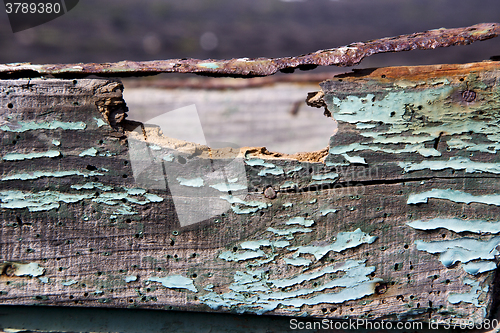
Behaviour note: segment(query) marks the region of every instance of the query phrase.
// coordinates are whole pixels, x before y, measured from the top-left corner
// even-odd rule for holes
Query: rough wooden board
[[[443,229],[424,231],[407,226],[407,222],[441,217],[472,221],[498,222],[498,204],[462,203],[454,191],[455,201],[430,198],[427,203],[407,204],[412,195],[436,189],[449,189],[475,195],[493,195],[498,192],[497,129],[496,124],[498,110],[497,63],[487,63],[449,66],[442,78],[438,67],[379,69],[367,75],[339,78],[322,84],[325,103],[339,121],[339,132],[331,138],[330,152],[297,157],[270,153],[256,148],[217,151],[155,136],[155,129],[121,120],[124,108],[120,98],[120,85],[107,80],[6,80],[1,82],[2,148],[0,205],[1,223],[0,259],[2,263],[0,304],[38,304],[76,306],[127,307],[277,314],[337,318],[443,320],[465,318],[480,321],[494,312],[494,270],[476,275],[467,274],[461,262],[445,268],[438,255],[418,250],[415,241],[447,240],[467,237],[483,240],[493,239],[492,233],[455,232]],[[398,132],[391,136],[400,140],[391,144],[372,142],[386,136],[388,130],[402,128],[409,105],[396,99],[380,107],[381,121],[360,104],[355,110],[351,102],[374,93],[377,103],[389,102],[388,96],[419,96],[427,92],[432,97],[425,116],[442,115],[441,119],[419,122],[418,105],[412,107],[409,138],[416,137],[416,131],[442,125],[465,124],[471,128],[468,138],[447,128],[442,134],[435,150],[436,137],[429,133],[420,143],[424,147],[408,145]],[[243,165],[247,188],[230,192],[233,197],[224,200],[207,177],[202,188],[183,186],[168,179],[169,188],[147,180],[164,174],[194,180],[195,166],[205,167],[208,160],[212,172],[229,165],[225,184],[241,184],[229,177]],[[199,204],[192,212],[209,215],[202,222],[180,225],[178,198],[200,192],[215,202],[226,204],[224,213],[214,216],[212,206]],[[142,178],[131,169],[138,166],[130,147],[143,143],[147,153]],[[441,168],[437,161],[450,162],[450,158],[459,156],[487,164],[471,164],[479,171],[466,173],[456,161]],[[432,168],[405,172],[400,163],[413,162],[417,170],[421,161],[433,161]],[[458,99],[467,87],[478,95],[473,102],[464,103]],[[338,151],[339,147],[364,141],[360,151]],[[360,120],[345,117],[342,104],[359,113]],[[461,297],[472,302],[450,303],[450,295],[470,293]],[[357,123],[376,121],[374,129],[356,128]],[[33,154],[57,151],[61,154],[50,158]],[[392,78],[389,73],[427,73]],[[491,152],[471,150],[486,142]],[[290,265],[294,253],[298,254],[295,264],[300,260],[305,266]],[[233,260],[245,255],[257,257],[244,260]],[[319,251],[326,245],[337,251]],[[115,130],[105,122],[111,117]],[[366,131],[378,133],[368,138]],[[53,128],[42,128],[50,121]],[[21,207],[29,203],[32,211]],[[360,156],[366,161],[351,159]],[[408,152],[393,152],[406,148]]]

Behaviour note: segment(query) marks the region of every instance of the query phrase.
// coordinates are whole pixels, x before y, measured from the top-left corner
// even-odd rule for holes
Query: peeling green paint
[[[500,163],[494,163],[476,162],[464,157],[452,157],[447,161],[424,161],[420,163],[406,162],[399,162],[398,165],[402,168],[404,168],[405,172],[428,169],[433,170],[443,170],[449,168],[456,170],[465,170],[466,173],[480,173],[485,172],[499,174],[500,172]]]
[[[60,202],[70,203],[74,203],[82,200],[91,198],[94,194],[68,194],[55,191],[43,191],[36,193],[26,192],[15,190],[5,191],[0,192],[0,200],[2,203],[0,207],[11,209],[19,209],[28,208],[29,212],[42,211],[46,211],[60,207]]]
[[[286,222],[286,225],[290,225],[297,224],[307,227],[309,227],[313,225],[315,223],[314,220],[307,220],[303,217],[293,217]]]
[[[313,181],[309,184],[312,185],[319,185],[327,183],[335,183],[338,178],[339,174],[335,173],[336,172],[332,172],[330,173],[315,175],[313,175],[312,178]]]
[[[291,174],[291,173],[299,171],[303,169],[303,167],[299,165],[300,166],[297,166],[287,171],[286,174]]]
[[[122,199],[126,199],[125,200],[129,199],[128,195],[127,193],[120,193],[115,192],[111,193],[104,193],[100,194],[97,198],[93,198],[92,201],[98,203],[103,203],[109,205],[116,205],[120,203]],[[131,200],[135,200],[137,199],[131,198],[130,197]]]
[[[245,160],[245,163],[250,166],[261,166],[269,168],[272,168],[277,167],[273,164],[268,162],[266,162],[262,159],[247,159],[249,160]]]
[[[0,272],[1,272],[6,268],[4,267],[10,266],[14,269],[13,274],[16,276],[25,276],[38,277],[44,274],[45,270],[46,269],[42,267],[37,263],[29,263],[9,262],[5,262],[4,260],[4,262],[0,264]]]
[[[301,232],[302,233],[308,233],[313,231],[311,229],[303,228],[296,228],[282,229],[278,229],[271,227],[270,227],[266,229],[268,230],[266,231],[270,231],[279,236],[291,236],[292,234]]]
[[[53,139],[52,142],[53,145],[56,146],[60,146],[60,144],[61,144],[59,140]]]
[[[79,154],[80,157],[91,156],[96,156],[98,151],[97,150],[96,148],[92,147],[88,149]]]
[[[468,274],[475,275],[489,271],[495,270],[497,267],[496,263],[493,261],[472,261],[462,266],[463,268]]]
[[[68,286],[73,285],[78,283],[78,281],[76,280],[71,279],[73,280],[69,280],[61,282],[62,285],[64,286]]]
[[[307,266],[311,264],[313,262],[310,260],[305,258],[299,257],[294,257],[290,258],[285,258],[283,259],[285,263],[290,265],[297,266]]]
[[[423,144],[411,145],[405,145],[405,148],[399,149],[393,149],[374,146],[364,143],[353,143],[353,144],[341,146],[333,146],[329,149],[329,153],[334,155],[341,154],[349,152],[353,152],[366,150],[370,150],[376,152],[382,152],[394,154],[407,153],[418,153],[424,157],[441,156],[441,153],[437,150],[433,148],[426,148]]]
[[[130,276],[126,276],[125,275],[124,280],[126,283],[133,282],[137,281],[137,276],[135,275],[128,275]]]
[[[377,127],[377,124],[369,123],[356,123],[356,128],[361,130],[364,129],[368,129]]]
[[[296,182],[290,181],[285,181],[281,186],[280,184],[280,189],[289,189],[298,187],[298,184]]]
[[[338,232],[336,239],[332,244],[324,246],[299,246],[295,248],[290,248],[290,250],[296,250],[298,254],[311,254],[315,256],[316,260],[319,260],[325,256],[328,252],[332,251],[337,252],[341,252],[349,248],[353,248],[365,243],[370,244],[374,242],[378,238],[375,236],[370,236],[369,234],[362,232],[360,228],[359,228],[352,232]]]
[[[20,121],[16,124],[12,124],[1,126],[0,130],[4,131],[15,132],[23,132],[31,130],[35,130],[44,129],[51,130],[59,128],[65,130],[82,130],[86,128],[86,124],[82,122],[62,122],[58,121],[35,123],[37,122],[22,122]]]
[[[141,205],[163,201],[164,199],[154,194],[147,193],[142,189],[130,189],[124,188],[127,192],[110,192],[114,188],[100,183],[90,182],[82,185],[76,184],[70,187],[78,191],[99,189],[105,192],[97,194],[93,191],[90,193],[79,194],[65,193],[54,191],[43,191],[35,193],[19,191],[6,191],[0,192],[0,208],[18,209],[27,208],[30,212],[39,211],[46,211],[58,208],[60,207],[60,202],[73,203],[86,199],[91,199],[92,202],[104,204],[108,206],[116,206],[111,209],[102,209],[103,213],[115,215],[133,215],[138,213],[121,201],[126,200],[131,203]],[[142,201],[130,196],[141,195],[145,198]]]
[[[53,177],[58,178],[70,176],[82,176],[86,178],[94,176],[101,176],[105,174],[96,171],[84,172],[73,170],[69,170],[67,171],[58,171],[54,172],[44,171],[36,171],[32,173],[28,173],[14,174],[7,176],[1,179],[2,181],[13,180],[31,180],[38,179],[44,177]]]
[[[97,203],[103,203],[111,206],[120,204],[121,200],[126,200],[131,203],[143,205],[153,202],[159,202],[163,201],[163,198],[153,194],[148,193],[144,193],[140,194],[146,199],[141,201],[128,195],[138,195],[140,189],[131,189],[130,191],[136,194],[130,194],[127,190],[127,193],[123,192],[103,193],[97,197],[91,200]],[[121,207],[125,209],[129,209],[131,208],[121,203]]]
[[[47,277],[38,277],[38,278],[42,283],[47,284],[49,283],[49,278]]]
[[[450,149],[456,149],[470,151],[477,151],[486,153],[495,154],[500,148],[500,137],[493,135],[487,135],[486,138],[494,142],[489,143],[477,144],[476,143],[464,141],[463,139],[469,140],[473,137],[463,135],[459,137],[449,139],[446,143]]]
[[[420,83],[408,82],[409,86],[401,80],[381,86],[379,82],[374,83],[364,81],[346,83],[346,90],[337,82],[333,85],[326,82],[322,87],[325,92],[324,101],[336,120],[356,125],[357,133],[368,140],[344,146],[336,146],[334,136],[331,141],[329,154],[345,154],[351,152],[367,150],[395,154],[416,152],[425,157],[440,156],[440,152],[432,148],[426,148],[425,145],[431,146],[434,140],[444,134],[441,140],[448,145],[448,149],[455,149],[493,153],[500,150],[500,139],[496,114],[491,111],[498,109],[498,83],[482,82],[476,77],[468,77],[468,83],[481,98],[481,103],[464,103],[461,99],[457,99],[457,93],[464,90],[464,85],[441,80],[437,84],[429,80]],[[437,169],[449,167],[465,168],[479,173],[483,167],[497,170],[498,166],[469,164],[465,161],[450,160],[446,167],[445,162],[430,163],[424,162],[415,168],[427,166]],[[471,142],[470,132],[482,136],[486,142]],[[404,148],[387,147],[391,144],[404,146]],[[370,91],[369,93],[357,92],[357,87],[361,91]],[[427,85],[423,90],[419,85]],[[411,167],[408,163],[405,167]]]
[[[466,293],[451,293],[448,297],[448,301],[453,304],[457,304],[461,302],[474,304],[477,307],[482,307],[479,303],[479,297],[481,294],[481,292],[488,292],[489,288],[488,287],[480,288],[479,281],[475,281],[471,279],[464,279],[464,284],[472,286],[470,292]]]
[[[284,202],[283,207],[285,207],[286,208],[294,206],[293,205],[293,203],[289,202],[285,203]]]
[[[464,203],[468,204],[472,202],[481,203],[485,204],[492,205],[500,206],[500,195],[495,194],[493,195],[486,195],[474,196],[474,195],[456,190],[446,189],[447,190],[437,189],[432,189],[432,190],[417,194],[411,194],[407,200],[407,204],[427,203],[429,198],[444,199],[459,203]]]
[[[104,152],[102,152],[98,154],[98,156],[107,157],[115,156],[116,154],[117,153],[112,153],[108,151]]]
[[[455,218],[437,218],[426,221],[418,220],[411,222],[409,222],[406,224],[415,229],[424,230],[432,230],[436,229],[441,228],[447,229],[458,233],[462,232],[483,233],[490,233],[495,234],[500,233],[500,222],[489,222],[482,220],[466,220]]]
[[[204,186],[204,182],[202,178],[200,177],[189,179],[181,177],[177,177],[177,179],[180,184],[180,185],[192,187],[200,187]]]
[[[174,161],[175,157],[173,154],[167,154],[163,156],[162,159],[168,162],[170,162]]]
[[[317,175],[313,175],[312,178],[314,180],[333,180],[337,178],[338,178],[339,175],[336,173],[333,172],[331,173]]]
[[[145,198],[151,202],[162,202],[164,199],[161,197],[157,195],[151,193],[147,193],[143,195]]]
[[[257,250],[255,251],[234,252],[230,251],[223,252],[219,255],[219,259],[220,258],[227,261],[243,261],[251,259],[253,259],[261,257],[265,257],[265,253],[261,250]]]
[[[96,122],[97,127],[99,128],[107,124],[106,122],[101,119],[95,117],[93,118]]]
[[[89,182],[82,185],[77,184],[75,185],[71,185],[71,188],[78,190],[85,189],[92,190],[97,188],[103,191],[109,191],[113,190],[113,187],[104,185],[102,183],[94,182]]]
[[[359,156],[350,156],[344,153],[345,154],[341,154],[346,160],[347,161],[352,164],[362,164],[366,165],[367,164],[364,158],[363,158]]]
[[[276,175],[280,175],[284,174],[284,172],[283,168],[279,167],[275,167],[273,168],[269,168],[263,169],[259,171],[258,176],[264,176],[269,174]]]
[[[144,195],[146,192],[146,190],[139,188],[130,188],[132,189],[126,188],[122,188],[125,189],[128,194],[131,195]]]
[[[354,267],[360,267],[360,265],[364,263],[364,260],[358,261],[353,260],[349,260],[337,266],[330,266],[324,267],[317,271],[316,272],[301,274],[293,278],[288,279],[270,280],[269,282],[273,284],[276,288],[284,288],[303,283],[303,282],[313,280],[323,276],[327,274],[335,273],[339,271],[344,271],[350,269]],[[375,269],[374,267],[370,267],[365,275],[372,273]]]
[[[445,267],[449,267],[457,262],[466,263],[475,260],[494,260],[496,255],[500,254],[497,249],[497,246],[500,245],[500,236],[498,236],[486,241],[478,240],[471,238],[463,238],[452,240],[447,240],[426,242],[418,240],[414,242],[418,250],[427,252],[433,254],[439,253],[440,255],[439,259]]]
[[[287,241],[271,241],[263,239],[259,240],[249,241],[246,241],[240,244],[241,249],[257,250],[261,247],[273,247],[282,248],[287,246],[291,244]]]
[[[50,150],[46,152],[34,153],[23,154],[19,153],[11,153],[4,155],[3,160],[10,161],[14,161],[27,160],[31,159],[47,157],[50,158],[61,156],[61,152],[53,150]]]
[[[180,275],[173,275],[171,276],[167,276],[162,278],[160,277],[151,277],[146,281],[158,282],[162,284],[165,288],[178,289],[185,289],[189,290],[193,292],[197,292],[197,290],[193,283],[193,280],[187,278]]]
[[[301,274],[286,280],[270,280],[264,270],[260,270],[244,272],[235,272],[234,281],[229,287],[231,291],[219,294],[212,291],[200,297],[200,301],[214,309],[225,307],[232,309],[239,313],[252,312],[259,314],[274,310],[279,306],[290,307],[290,310],[296,310],[305,305],[314,305],[323,303],[336,304],[374,294],[375,284],[382,279],[369,280],[368,275],[374,271],[376,267],[366,267],[363,261],[356,261],[350,260],[344,263],[333,266],[324,267],[316,272]],[[344,273],[344,275],[330,280],[313,288],[305,288],[302,284],[317,278],[333,272],[337,274]],[[292,291],[279,291],[284,286],[300,286]],[[326,289],[342,288],[333,292],[325,292]]]
[[[320,214],[323,216],[325,216],[329,214],[329,213],[333,213],[337,212],[337,209],[322,209],[324,210],[320,210]]]
[[[264,202],[254,201],[245,201],[231,195],[221,196],[220,198],[227,201],[231,204],[231,209],[237,214],[248,214],[256,212],[261,209],[267,208],[272,205]],[[247,208],[241,208],[241,206],[247,206]]]

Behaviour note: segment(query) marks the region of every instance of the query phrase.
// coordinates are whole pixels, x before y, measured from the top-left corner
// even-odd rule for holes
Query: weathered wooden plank
[[[0,82],[2,144],[0,207],[1,304],[42,304],[71,306],[128,307],[257,313],[337,318],[398,319],[431,321],[469,319],[480,322],[495,312],[494,286],[499,227],[498,171],[498,62],[486,62],[478,64],[388,68],[338,77],[321,84],[322,91],[310,104],[326,106],[339,123],[339,131],[332,137],[328,151],[291,155],[267,152],[264,148],[214,149],[161,136],[157,128],[123,120],[125,109],[118,82],[106,80],[5,80]]]

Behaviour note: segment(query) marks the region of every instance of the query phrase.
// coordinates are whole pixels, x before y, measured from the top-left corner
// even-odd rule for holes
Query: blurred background
[[[6,13],[0,13],[0,63],[19,62],[46,63],[107,62],[126,60],[148,60],[178,58],[216,58],[293,56],[362,41],[444,27],[448,28],[500,21],[500,0],[457,1],[453,0],[188,0],[177,1],[156,0],[81,0],[73,10],[51,22],[13,34]],[[318,150],[326,147],[335,127],[335,121],[322,115],[323,110],[307,107],[304,102],[308,92],[319,90],[318,82],[335,74],[351,70],[351,68],[319,67],[312,74],[324,74],[323,79],[301,80],[300,84],[268,82],[259,87],[240,89],[233,88],[245,79],[228,79],[211,85],[220,89],[208,89],[204,78],[189,74],[176,75],[168,74],[138,80],[125,80],[125,99],[129,108],[129,119],[145,122],[166,112],[192,104],[196,104],[208,145],[212,142],[231,142],[241,146],[266,146],[271,150],[289,153]],[[365,59],[357,68],[444,63],[462,63],[486,60],[500,53],[500,38],[463,46],[432,50],[373,55]]]

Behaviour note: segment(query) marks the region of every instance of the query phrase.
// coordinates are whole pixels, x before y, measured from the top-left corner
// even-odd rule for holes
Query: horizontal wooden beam
[[[384,38],[362,42],[352,43],[346,46],[317,51],[309,54],[292,57],[272,58],[259,58],[253,59],[243,58],[224,60],[208,59],[204,60],[196,59],[177,59],[146,61],[141,62],[131,61],[124,61],[113,63],[43,64],[19,63],[0,65],[0,77],[28,77],[51,76],[70,78],[95,74],[115,77],[152,75],[160,73],[194,73],[211,76],[249,77],[273,75],[279,71],[289,73],[296,69],[308,70],[321,66],[352,66],[358,64],[366,57],[380,53],[408,51],[419,49],[426,50],[457,45],[467,45],[473,42],[490,39],[498,36],[500,32],[500,25],[496,23],[482,23],[467,27],[447,29],[441,28],[423,32]]]

